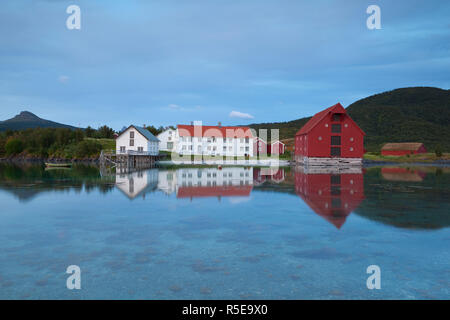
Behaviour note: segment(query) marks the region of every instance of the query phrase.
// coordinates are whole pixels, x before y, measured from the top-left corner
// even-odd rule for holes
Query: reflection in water
[[[272,181],[278,183],[282,183],[285,179],[285,168],[254,168],[253,173],[254,185],[260,185],[267,181]]]
[[[336,171],[331,168],[320,168],[310,169],[306,167],[295,167],[295,191],[308,205],[313,211],[334,225],[339,230],[345,222],[348,215],[360,205],[364,198],[364,183],[363,174],[360,168],[352,168]]]
[[[126,174],[120,173],[116,175],[116,184],[117,188],[123,192],[127,196],[131,199],[137,198],[140,194],[144,198],[147,193],[150,193],[156,190],[158,183],[158,169],[149,169],[144,171],[138,171]]]
[[[386,167],[381,169],[382,176],[385,180],[392,181],[418,182],[423,181],[426,176],[426,173],[418,169],[414,169],[399,167]]]
[[[150,192],[161,192],[179,199],[191,199],[203,197],[249,197],[252,192],[273,192],[268,198],[277,200],[277,193],[296,194],[317,214],[321,216],[338,228],[342,227],[351,211],[360,217],[400,228],[423,229],[438,229],[450,226],[450,169],[441,167],[393,167],[373,168],[365,170],[330,172],[319,169],[289,168],[227,167],[220,169],[211,167],[166,169],[157,168],[125,174],[119,173],[113,175],[101,176],[98,168],[90,166],[80,165],[73,166],[71,170],[54,170],[46,171],[43,165],[24,165],[0,164],[0,190],[11,193],[23,203],[32,201],[42,194],[53,192],[64,193],[75,191],[74,197],[82,193],[99,192],[103,194],[110,193],[115,187],[130,199],[145,198]]]

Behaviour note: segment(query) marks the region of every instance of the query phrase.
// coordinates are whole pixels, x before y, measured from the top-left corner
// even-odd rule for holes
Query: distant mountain
[[[349,114],[366,133],[365,142],[366,149],[370,151],[379,151],[381,145],[387,142],[423,142],[429,151],[433,151],[436,146],[440,144],[444,151],[450,151],[450,91],[431,87],[413,87],[411,88],[403,88],[371,96],[360,100],[348,106],[347,110]],[[248,125],[255,129],[265,128],[269,129],[280,128],[280,139],[293,138],[297,132],[311,117],[286,122],[254,124]],[[329,106],[323,106],[324,109]]]
[[[0,131],[13,130],[22,130],[30,128],[35,128],[39,127],[44,128],[61,128],[78,129],[75,127],[55,122],[39,118],[39,117],[32,113],[27,111],[22,111],[21,113],[10,119],[4,121],[0,121]]]

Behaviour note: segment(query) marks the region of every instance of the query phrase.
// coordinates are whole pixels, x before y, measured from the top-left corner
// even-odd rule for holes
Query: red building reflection
[[[385,180],[392,181],[417,182],[423,181],[426,176],[426,173],[422,171],[417,169],[413,169],[398,167],[385,167],[381,169],[382,176]]]
[[[363,173],[361,168],[352,168],[331,172],[335,169],[310,168],[296,167],[295,172],[295,191],[315,213],[322,217],[339,229],[340,229],[345,222],[348,215],[360,205],[364,198],[364,186]]]
[[[276,167],[278,168],[254,168],[253,171],[253,182],[255,186],[263,184],[266,181],[270,181],[274,182],[279,183],[285,180],[285,172],[284,168],[280,168]]]

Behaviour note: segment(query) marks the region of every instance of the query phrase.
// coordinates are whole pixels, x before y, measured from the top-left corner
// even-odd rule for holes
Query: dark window
[[[337,218],[341,217],[345,217],[345,213],[341,210],[332,210],[332,216]]]
[[[331,195],[335,196],[339,196],[341,193],[341,187],[339,186],[331,186]]]
[[[336,114],[338,113],[332,115],[332,121],[341,121],[342,117],[342,114]]]
[[[130,146],[134,146],[134,140],[132,139],[130,139]]]
[[[341,133],[341,124],[332,124],[332,133]]]
[[[331,184],[341,184],[341,176],[339,175],[331,175]]]
[[[143,152],[143,147],[138,147],[138,151],[141,152]]]
[[[134,131],[130,131],[130,139],[133,139],[134,137]]]
[[[331,206],[333,209],[336,208],[341,208],[341,199],[339,198],[332,198],[331,201]]]
[[[341,148],[339,147],[331,147],[331,156],[334,157],[340,157],[341,155]]]
[[[339,136],[331,136],[331,145],[341,145],[341,137]]]

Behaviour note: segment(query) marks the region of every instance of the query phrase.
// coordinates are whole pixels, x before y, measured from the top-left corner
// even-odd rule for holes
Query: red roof
[[[252,130],[248,127],[242,127],[220,126],[206,126],[184,125],[177,125],[178,130],[180,136],[197,137],[215,137],[244,138],[253,138]]]
[[[346,114],[346,111],[340,103],[337,103],[337,104],[330,107],[314,115],[296,134],[297,135],[302,135],[308,133],[323,119],[331,112],[336,113],[342,113]],[[352,120],[356,127],[364,134],[365,134],[359,126]]]
[[[197,187],[191,186],[193,187],[179,187],[177,194],[177,198],[184,198],[207,197],[215,197],[220,196],[224,197],[231,196],[249,196],[254,186],[223,186],[201,187]]]

